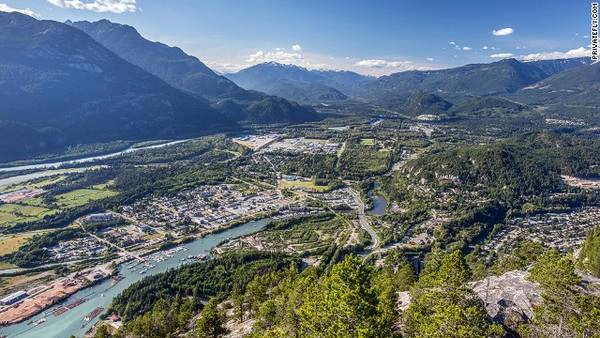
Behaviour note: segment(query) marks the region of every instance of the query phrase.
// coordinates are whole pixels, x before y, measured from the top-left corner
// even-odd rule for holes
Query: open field
[[[14,191],[26,188],[43,188],[52,184],[57,183],[65,179],[66,175],[56,175],[49,177],[45,178],[38,181],[34,180],[35,181],[24,182],[11,185],[0,186],[0,192],[5,192]]]
[[[56,200],[58,205],[62,208],[72,208],[81,206],[94,201],[99,200],[117,195],[119,193],[105,189],[78,189],[73,191],[56,196]]]
[[[364,138],[360,140],[360,144],[362,145],[373,146],[377,143],[376,142],[374,139],[370,138]]]
[[[323,192],[328,190],[328,186],[319,186],[315,185],[313,181],[298,181],[280,180],[278,185],[279,189],[287,189],[300,188],[317,192]]]
[[[4,227],[13,225],[21,222],[25,222],[38,220],[42,219],[45,215],[51,215],[57,212],[56,210],[52,210],[44,207],[28,205],[24,204],[5,204],[0,206],[0,226]]]
[[[16,251],[23,245],[29,241],[33,236],[43,234],[49,231],[44,230],[42,231],[33,231],[24,233],[4,235],[0,236],[0,256],[6,255]],[[4,269],[12,267],[12,265],[9,267],[4,267],[0,266],[0,269]]]
[[[37,221],[42,219],[46,216],[58,213],[65,209],[69,209],[82,206],[88,203],[117,195],[118,193],[107,188],[113,183],[110,181],[87,188],[75,190],[55,196],[56,204],[59,207],[51,207],[45,203],[43,196],[33,197],[17,202],[4,204],[0,205],[0,227],[8,227],[19,223]],[[45,179],[35,182],[25,182],[10,186],[10,191],[16,188],[23,189],[40,188],[63,180],[65,175]]]

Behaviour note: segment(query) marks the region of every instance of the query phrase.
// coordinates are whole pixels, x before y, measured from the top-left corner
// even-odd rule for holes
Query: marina
[[[68,337],[72,335],[82,337],[109,307],[113,298],[131,285],[147,276],[167,271],[182,264],[186,264],[208,258],[213,247],[226,240],[254,233],[260,230],[270,222],[269,218],[255,220],[221,232],[208,235],[202,238],[171,249],[161,251],[150,255],[145,263],[134,260],[119,266],[119,274],[112,278],[107,279],[91,287],[79,291],[67,298],[65,302],[55,305],[24,322],[0,328],[0,334],[9,337]],[[99,307],[104,308],[86,322],[83,320]],[[147,270],[141,275],[137,269]],[[66,312],[63,308],[69,308]],[[57,311],[59,315],[53,315]]]

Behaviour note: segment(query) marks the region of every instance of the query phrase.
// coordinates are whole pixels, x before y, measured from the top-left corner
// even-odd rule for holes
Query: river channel
[[[9,167],[4,167],[0,168],[0,172],[5,172],[38,169],[56,169],[63,165],[85,163],[110,158],[124,154],[146,149],[154,149],[189,141],[193,139],[187,139],[183,140],[180,140],[139,147],[130,147],[121,151],[108,154],[80,158],[62,161],[53,162]]]
[[[9,337],[59,337],[63,338],[73,336],[82,337],[100,317],[99,315],[89,322],[84,321],[84,317],[98,307],[108,308],[114,298],[130,285],[149,275],[157,274],[186,263],[181,262],[192,255],[205,255],[210,253],[211,249],[223,241],[257,232],[267,225],[271,219],[266,218],[246,223],[219,233],[212,234],[183,245],[187,250],[176,251],[171,258],[157,263],[152,262],[155,266],[144,274],[128,269],[126,264],[119,266],[120,274],[125,278],[114,285],[110,278],[89,288],[81,290],[68,298],[62,304],[58,304],[31,318],[34,323],[41,320],[41,324],[36,326],[29,324],[30,320],[9,326],[0,329],[0,336],[5,335]],[[87,299],[82,304],[58,316],[51,314],[54,309],[62,305],[67,305],[81,299]]]

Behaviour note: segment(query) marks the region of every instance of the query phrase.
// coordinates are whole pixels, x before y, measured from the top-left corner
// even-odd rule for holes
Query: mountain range
[[[239,121],[264,123],[285,122],[300,122],[317,118],[314,110],[283,99],[241,89],[229,80],[215,74],[197,59],[186,55],[181,50],[145,40],[130,27],[114,24],[127,33],[122,35],[125,44],[132,44],[135,56],[126,53],[127,48],[117,47],[119,39],[105,39],[106,46],[83,31],[70,25],[48,20],[39,20],[23,14],[0,12],[0,128],[0,143],[9,146],[0,148],[0,161],[4,161],[61,149],[72,144],[109,141],[117,139],[141,139],[188,136],[239,129]],[[114,37],[120,36],[109,29],[113,24],[102,20],[95,24],[101,28],[96,35]],[[184,74],[185,81],[178,81],[178,74]]]
[[[242,87],[247,89],[261,91],[269,94],[283,97],[295,101],[312,104],[327,102],[347,100],[357,85],[374,80],[373,78],[348,71],[318,70],[310,70],[303,67],[273,62],[266,62],[242,70],[236,73],[225,75]]]
[[[60,23],[48,20],[38,20],[22,13],[0,13],[0,141],[5,147],[0,148],[0,162],[62,149],[71,144],[102,142],[123,139],[133,140],[184,136],[236,130],[252,124],[293,123],[316,120],[320,116],[310,107],[301,104],[342,103],[362,103],[389,108],[408,115],[477,116],[510,114],[526,110],[531,106],[552,106],[563,114],[592,114],[600,104],[600,66],[584,58],[523,62],[511,58],[487,64],[473,64],[447,69],[424,71],[408,71],[375,78],[348,71],[314,70],[271,62],[255,65],[233,74],[218,75],[195,57],[178,48],[146,39],[133,27],[104,20]]]
[[[571,77],[580,72],[583,78],[592,78],[585,86],[593,85],[596,75],[587,73],[590,63],[589,58],[574,58],[572,59],[544,60],[524,62],[513,59],[506,59],[486,64],[472,64],[454,68],[425,71],[406,71],[376,78],[370,77],[347,71],[334,71],[312,70],[293,65],[286,65],[273,62],[258,64],[226,76],[242,87],[284,97],[288,99],[309,104],[328,102],[360,101],[395,108],[401,108],[405,113],[424,114],[433,106],[433,111],[448,111],[452,105],[445,104],[439,100],[468,102],[470,107],[478,97],[495,96],[494,100],[486,99],[474,106],[484,105],[489,108],[495,103],[501,108],[514,107],[506,104],[507,100],[500,100],[499,96],[519,98],[525,102],[536,103],[521,95],[522,91],[533,88],[535,84],[545,81],[562,81],[564,86],[569,87],[576,84],[560,80],[562,76]],[[552,92],[555,101],[559,101],[562,96]]]

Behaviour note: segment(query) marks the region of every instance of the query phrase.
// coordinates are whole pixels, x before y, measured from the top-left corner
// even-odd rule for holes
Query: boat
[[[53,315],[57,317],[70,310],[66,307],[60,307],[53,311]]]
[[[66,305],[66,308],[71,309],[72,309],[78,306],[87,301],[87,298],[81,298],[70,304]]]
[[[84,317],[84,321],[87,322],[89,322],[99,315],[104,309],[104,307],[97,307]]]
[[[41,318],[33,323],[33,326],[37,326],[42,324],[46,322],[48,320],[45,317],[43,318]]]

